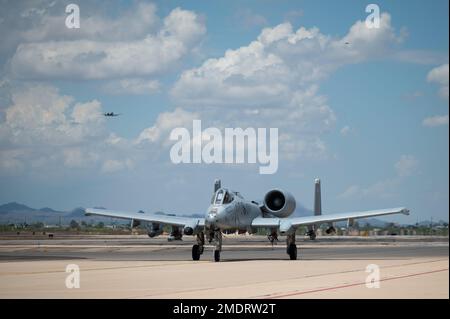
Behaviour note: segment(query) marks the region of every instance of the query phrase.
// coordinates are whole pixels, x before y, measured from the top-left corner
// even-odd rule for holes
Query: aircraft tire
[[[200,250],[199,245],[193,245],[192,250],[192,259],[195,261],[200,260]]]
[[[288,247],[288,253],[290,257],[290,260],[296,260],[297,258],[297,248],[295,244],[290,244]]]
[[[215,262],[219,262],[220,260],[220,251],[218,250],[214,250],[214,258]]]

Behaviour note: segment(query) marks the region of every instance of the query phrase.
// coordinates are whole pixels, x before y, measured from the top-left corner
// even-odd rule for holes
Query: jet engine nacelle
[[[148,223],[147,226],[148,236],[151,238],[161,235],[163,231],[163,229],[160,224],[156,223]]]
[[[292,214],[296,207],[296,202],[293,196],[288,192],[283,191],[278,189],[274,189],[269,191],[264,198],[264,202],[263,211],[272,215],[276,217],[286,217]]]

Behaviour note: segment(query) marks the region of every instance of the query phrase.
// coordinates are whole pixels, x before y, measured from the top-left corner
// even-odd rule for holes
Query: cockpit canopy
[[[228,204],[232,202],[235,198],[235,196],[242,197],[239,193],[231,191],[226,189],[221,188],[216,191],[216,192],[213,196],[211,203],[211,204],[216,205]]]

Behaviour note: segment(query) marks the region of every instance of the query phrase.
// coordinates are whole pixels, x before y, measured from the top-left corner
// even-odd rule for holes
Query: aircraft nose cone
[[[205,222],[208,227],[214,226],[218,221],[218,208],[213,208],[208,211],[208,212],[205,219]]]

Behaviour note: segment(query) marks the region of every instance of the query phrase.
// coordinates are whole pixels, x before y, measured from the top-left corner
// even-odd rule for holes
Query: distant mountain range
[[[47,207],[36,209],[20,203],[15,202],[11,202],[6,204],[0,205],[0,224],[20,224],[24,223],[31,224],[37,222],[42,222],[48,225],[68,225],[72,219],[78,222],[84,221],[88,223],[95,222],[93,223],[102,222],[109,225],[113,220],[115,224],[127,224],[129,221],[122,219],[114,219],[109,217],[93,216],[85,216],[84,212],[84,208],[80,207],[75,208],[69,211],[60,211]],[[191,217],[200,218],[205,217],[201,214],[186,214],[182,215]],[[165,214],[162,212],[153,212],[157,214]],[[106,209],[103,207],[95,207],[99,209]],[[144,213],[143,211],[139,211],[140,213]],[[174,215],[172,214],[166,214],[169,215]]]
[[[36,222],[43,222],[47,224],[68,224],[73,219],[80,221],[92,221],[96,222],[101,221],[110,220],[110,218],[91,216],[84,216],[84,208],[80,207],[74,209],[70,211],[60,211],[47,207],[36,209],[20,203],[15,202],[11,202],[6,204],[0,205],[0,223],[4,224],[7,223],[25,223],[30,224]]]
[[[121,219],[118,220],[107,217],[93,216],[84,216],[84,208],[80,207],[75,208],[69,211],[59,211],[48,207],[44,207],[39,209],[32,208],[23,204],[15,202],[11,202],[6,204],[0,205],[0,224],[13,223],[25,223],[30,224],[36,222],[41,222],[53,225],[61,224],[65,225],[69,224],[71,220],[91,222],[98,222],[102,221],[106,224],[114,220],[115,223],[128,223],[128,221]],[[373,218],[366,218],[357,221],[360,226],[368,224],[375,227],[384,227],[391,222],[388,222]],[[296,210],[293,215],[299,217],[313,215],[313,211],[298,204]],[[179,215],[198,218],[205,217],[201,214],[177,214]],[[431,221],[423,221],[418,223],[421,226],[427,226],[431,224]],[[341,227],[346,226],[346,222],[339,222],[336,226]],[[447,223],[443,221],[434,221],[433,225],[442,224]],[[162,212],[154,212],[157,214],[165,214]]]

